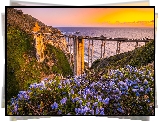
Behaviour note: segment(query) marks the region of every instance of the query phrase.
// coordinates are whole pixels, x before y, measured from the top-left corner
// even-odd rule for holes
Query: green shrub
[[[141,115],[145,115],[149,116],[154,115],[155,106],[154,105],[154,69],[153,65],[149,66],[142,67],[138,69],[129,65],[119,69],[113,70],[108,74],[103,74],[99,80],[95,75],[91,77],[94,80],[86,79],[88,74],[83,75],[80,77],[73,77],[68,79],[62,80],[58,79],[58,76],[54,79],[44,82],[31,84],[27,91],[20,91],[18,95],[14,99],[13,97],[7,106],[7,111],[8,115],[68,115],[113,115],[117,116],[124,115],[134,115],[138,116]]]
[[[112,56],[109,57],[101,60],[100,61],[98,60],[94,62],[93,63],[91,68],[94,69],[98,68],[100,69],[104,68],[103,69],[115,68],[118,67],[122,67],[128,64],[133,65],[131,66],[139,67],[147,65],[147,64],[152,62],[153,60],[154,62],[154,43],[155,43],[153,39],[152,41],[151,41],[144,46],[140,47],[137,48],[132,51],[130,51],[123,53]]]
[[[55,59],[51,58],[47,61],[54,60],[56,61],[55,65],[56,69],[52,68],[51,68],[46,64],[47,60],[41,63],[37,62],[36,57],[36,49],[35,51],[33,36],[30,35],[23,31],[17,27],[12,26],[8,26],[7,29],[7,100],[17,94],[19,90],[26,90],[31,82],[36,82],[40,80],[42,76],[41,77],[42,74],[47,75],[49,75],[55,73],[55,69],[57,74],[61,74],[65,76],[68,75],[72,74],[72,71],[65,55],[61,50],[49,45],[46,46],[47,50],[45,51],[49,50],[51,56]]]
[[[46,51],[50,52],[48,53],[48,57],[50,57],[50,59],[54,61],[55,64],[52,68],[53,73],[63,74],[61,75],[65,76],[74,74],[72,72],[72,70],[68,61],[64,53],[59,49],[49,44],[46,46],[46,48],[47,46]]]

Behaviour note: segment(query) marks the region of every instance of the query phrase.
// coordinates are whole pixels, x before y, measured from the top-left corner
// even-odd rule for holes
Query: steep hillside
[[[135,50],[119,54],[103,59],[99,59],[93,62],[91,69],[111,69],[115,68],[124,67],[124,66],[129,64],[129,65],[137,67],[144,66],[148,64],[149,63],[153,62],[154,60],[155,53],[154,52],[154,46],[155,48],[154,43],[155,43],[153,39],[152,41],[151,41],[144,46],[136,48]]]
[[[65,52],[61,50],[63,42],[58,36],[60,32],[57,33],[53,31],[49,30],[49,34],[45,35],[52,35],[51,40],[47,40],[47,37],[43,38],[47,30],[48,26],[39,32],[39,31],[43,24],[34,18],[26,19],[21,11],[10,9],[9,12],[10,12],[7,23],[7,84],[7,98],[6,111],[8,115],[15,115],[24,116],[31,115],[35,116],[46,115],[52,116],[53,115],[95,115],[97,116],[102,115],[113,116],[111,115],[120,116],[133,116],[144,115],[151,116],[155,114],[154,95],[154,79],[154,42],[153,40],[142,47],[136,49],[132,51],[120,54],[104,59],[95,61],[92,66],[92,70],[88,70],[83,74],[79,76],[73,76],[73,74]],[[33,19],[34,24],[38,21],[34,29],[34,33],[32,33],[32,27],[29,26]],[[14,13],[16,17],[12,17],[10,13]],[[65,76],[63,78],[59,77],[59,75]],[[37,57],[41,57],[40,62]],[[25,19],[19,18],[17,17],[24,17]],[[28,22],[23,25],[26,20]],[[22,24],[18,23],[22,21]],[[113,69],[115,70],[108,70]]]
[[[28,17],[28,15],[25,15],[17,13],[13,14],[16,16],[14,16],[11,14],[18,11],[14,9],[8,9],[7,18],[7,100],[17,94],[19,90],[26,90],[26,89],[30,84],[34,82],[38,82],[43,78],[50,77],[52,78],[57,75],[62,74],[65,78],[65,76],[72,75],[72,70],[69,64],[68,60],[64,51],[59,48],[55,45],[46,44],[46,48],[45,53],[46,59],[42,62],[37,62],[36,55],[35,42],[33,34],[31,34],[32,28],[31,30],[30,23],[31,23],[35,25],[34,21],[36,21],[40,22],[34,18],[31,17],[27,19],[23,19],[20,17]],[[55,38],[54,42],[57,43],[61,41],[56,38],[56,36],[61,33],[60,32],[56,33],[55,31],[50,31],[54,34]],[[47,31],[48,27],[44,26],[46,27],[45,33]],[[24,20],[26,20],[26,24],[24,24]],[[42,26],[44,24],[39,24]]]
[[[36,22],[40,27],[40,31],[43,33],[51,33],[52,36],[51,36],[53,40],[55,43],[55,47],[59,48],[64,52],[66,53],[66,43],[63,41],[64,40],[58,37],[62,34],[61,33],[57,28],[53,28],[52,26],[48,26],[43,23],[37,19],[31,16],[32,15],[25,14],[20,10],[19,10],[12,8],[7,8],[7,25],[13,26],[17,26],[22,30],[26,32],[27,34],[31,34],[32,35],[33,28],[35,25]],[[51,38],[47,37],[45,37],[49,40]]]
[[[60,30],[59,32],[58,29],[51,27],[52,26],[49,27],[37,19],[31,16],[32,15],[25,14],[20,10],[19,10],[12,8],[7,8],[7,24],[11,25],[18,26],[23,30],[30,34],[32,33],[32,29],[34,26],[36,21],[41,28],[42,26],[42,32],[47,32],[45,33],[52,31],[52,32],[57,34],[57,35],[61,34]]]

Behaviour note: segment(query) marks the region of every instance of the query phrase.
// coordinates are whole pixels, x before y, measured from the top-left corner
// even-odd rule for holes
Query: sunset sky
[[[18,8],[20,9],[26,14],[32,15],[34,17],[38,19],[47,25],[55,27],[153,27],[154,25],[154,9],[152,8]]]

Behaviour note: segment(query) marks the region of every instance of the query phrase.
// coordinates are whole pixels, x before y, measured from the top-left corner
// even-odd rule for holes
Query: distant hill
[[[60,40],[57,36],[61,33],[57,29],[50,27],[50,28],[46,25],[38,20],[29,15],[22,14],[24,13],[22,12],[12,8],[8,8],[7,11],[7,99],[9,99],[18,93],[19,90],[24,90],[29,87],[27,86],[30,84],[36,82],[38,82],[44,78],[52,78],[55,76],[60,74],[64,76],[72,75],[72,70],[68,61],[67,54],[63,52],[65,49],[62,50],[63,45]],[[51,32],[55,38],[54,37],[54,42],[51,46],[51,44],[46,44],[45,56],[48,57],[42,62],[37,62],[36,55],[35,42],[34,37],[32,33],[32,29],[34,26],[36,21],[40,27],[43,27],[42,32],[50,32],[49,28],[50,30],[51,28]],[[55,44],[59,43],[58,46]]]

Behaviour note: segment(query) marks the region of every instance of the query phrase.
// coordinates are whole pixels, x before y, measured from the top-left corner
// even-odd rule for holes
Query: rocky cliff
[[[68,60],[67,56],[65,52],[66,50],[65,46],[66,46],[65,40],[61,38],[59,38],[60,33],[61,32],[56,29],[51,27],[50,28],[38,20],[34,18],[29,15],[23,14],[22,12],[12,8],[8,8],[7,11],[7,46],[7,99],[9,99],[18,93],[19,90],[25,90],[28,86],[30,84],[36,82],[38,82],[44,78],[52,78],[60,74],[65,77],[65,76],[72,75],[72,70],[68,61]],[[34,29],[36,22],[39,27],[40,27],[39,31],[35,34],[33,31],[33,27]],[[37,58],[38,54],[42,54],[39,56],[42,56],[38,62]],[[43,29],[41,28],[44,27]]]
[[[53,28],[52,26],[48,26],[43,23],[37,19],[31,16],[32,15],[25,14],[20,10],[19,10],[12,8],[7,8],[7,26],[11,25],[16,26],[17,26],[27,33],[31,35],[33,35],[33,28],[35,27],[35,23],[37,23],[40,28],[40,32],[45,34],[44,39],[45,37],[45,41],[50,41],[48,42],[52,41],[52,43],[53,43],[55,47],[59,48],[65,53],[67,53],[66,46],[67,48],[66,44],[66,40],[62,38],[59,38],[59,37],[61,34],[60,30],[56,29],[58,28]]]

